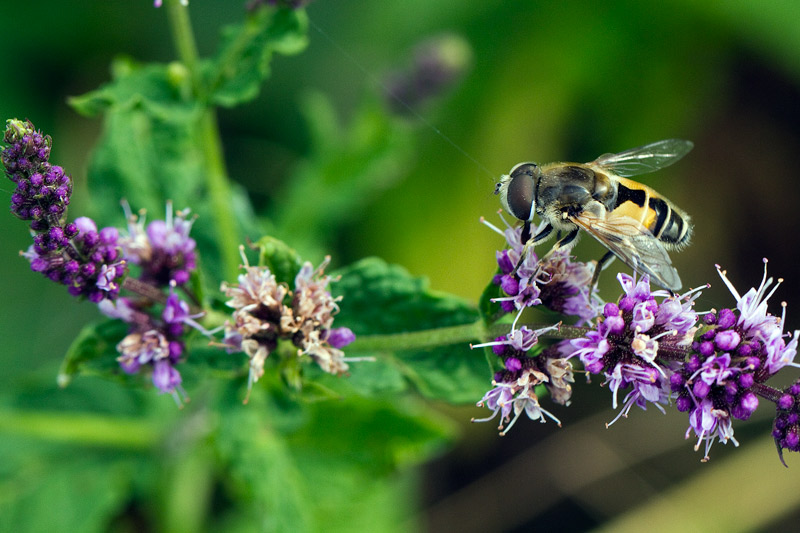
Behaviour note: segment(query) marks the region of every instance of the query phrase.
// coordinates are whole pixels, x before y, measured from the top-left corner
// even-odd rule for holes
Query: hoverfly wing
[[[611,212],[604,219],[591,212],[585,211],[570,220],[598,240],[618,257],[627,265],[639,273],[648,274],[653,282],[669,290],[678,291],[682,285],[677,271],[672,265],[668,254],[662,243],[637,221],[627,216],[615,216]]]
[[[629,177],[655,171],[673,164],[686,155],[693,147],[693,143],[687,140],[675,139],[667,139],[614,154],[606,154],[587,164],[599,166],[616,174],[623,177]]]

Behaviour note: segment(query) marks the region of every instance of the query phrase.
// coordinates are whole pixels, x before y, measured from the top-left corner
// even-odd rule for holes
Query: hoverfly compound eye
[[[512,215],[521,220],[531,220],[533,216],[533,211],[535,187],[535,179],[538,174],[538,168],[536,164],[532,163],[520,164],[513,168],[510,174],[510,179],[507,192],[507,203]]]

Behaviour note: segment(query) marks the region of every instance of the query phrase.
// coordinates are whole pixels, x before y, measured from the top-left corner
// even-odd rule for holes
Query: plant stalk
[[[180,5],[179,0],[167,0],[166,5],[176,51],[181,61],[189,71],[195,97],[204,108],[199,120],[199,138],[205,159],[206,179],[212,214],[217,232],[217,241],[223,269],[223,279],[235,279],[239,269],[239,258],[237,248],[232,244],[239,241],[234,211],[231,201],[232,191],[225,166],[223,148],[215,111],[209,101],[209,95],[199,70],[199,57],[187,7]]]

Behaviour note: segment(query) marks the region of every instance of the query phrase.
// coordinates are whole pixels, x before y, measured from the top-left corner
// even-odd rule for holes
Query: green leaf
[[[259,264],[263,266],[267,266],[276,278],[277,281],[289,284],[290,286],[294,286],[294,281],[303,264],[302,260],[295,250],[282,241],[270,236],[264,236],[256,242],[254,246],[259,250]]]
[[[247,409],[240,408],[230,411],[221,419],[217,442],[221,458],[229,465],[230,487],[237,501],[245,503],[256,529],[263,531],[310,531],[308,511],[313,502],[305,491],[305,487],[291,450],[281,435],[273,430],[269,423],[267,407],[258,401],[254,394]]]
[[[307,18],[303,10],[277,9],[266,8],[258,10],[246,19],[243,23],[229,26],[223,30],[222,43],[216,57],[204,66],[210,95],[210,101],[214,104],[229,107],[252,100],[258,95],[261,83],[270,73],[270,62],[274,52],[286,55],[299,54],[307,45]]]
[[[317,530],[334,531],[402,531],[415,501],[411,487],[399,486],[397,472],[431,458],[444,450],[445,445],[455,437],[453,423],[422,408],[415,402],[366,401],[353,398],[345,401],[316,403],[308,406],[309,420],[303,429],[288,436],[288,441],[315,505],[307,508],[316,521]]]
[[[493,302],[492,299],[504,296],[499,286],[494,283],[490,280],[481,295],[479,302],[479,308],[481,316],[486,324],[491,324],[495,322],[502,312],[500,305],[497,302]],[[494,275],[503,274],[499,267]]]
[[[216,439],[220,456],[229,476],[223,483],[236,506],[223,520],[231,530],[245,522],[269,531],[399,531],[410,513],[414,501],[412,488],[397,472],[426,460],[441,452],[454,436],[453,424],[414,402],[393,402],[355,398],[334,401],[294,404],[293,424],[286,424],[283,400],[270,392],[266,395],[260,381],[247,407],[243,409],[233,394],[228,408],[223,407]]]
[[[119,320],[106,320],[106,321],[90,324],[84,327],[70,346],[65,356],[59,371],[58,382],[61,387],[67,386],[75,375],[86,371],[91,366],[94,370],[90,373],[119,373],[119,366],[116,360],[117,355],[116,346],[127,333],[128,325]]]
[[[365,361],[353,363],[350,370],[354,381],[358,382],[363,394],[378,394],[386,392],[382,385],[385,380],[390,389],[396,390],[400,378],[411,384],[425,396],[454,403],[476,401],[485,391],[490,376],[483,353],[469,348],[469,340],[479,340],[479,315],[473,305],[457,297],[431,291],[424,279],[413,277],[401,267],[387,264],[378,258],[368,258],[338,272],[342,276],[340,281],[332,285],[332,293],[343,296],[334,326],[348,326],[359,336],[363,336],[366,342],[371,338],[383,337],[389,343],[369,354],[376,357],[376,363]],[[361,376],[375,371],[381,375],[380,381]],[[360,352],[353,355],[365,355]]]
[[[204,173],[200,139],[197,132],[202,109],[197,103],[185,97],[183,89],[187,80],[176,81],[168,65],[140,65],[126,59],[115,60],[113,82],[82,96],[70,99],[70,104],[79,112],[90,115],[105,114],[103,132],[90,162],[88,173],[89,185],[93,195],[108,201],[91,203],[95,214],[103,223],[120,219],[121,211],[116,202],[124,194],[134,210],[145,209],[152,214],[164,212],[166,198],[173,200],[177,209],[200,204],[204,196]]]

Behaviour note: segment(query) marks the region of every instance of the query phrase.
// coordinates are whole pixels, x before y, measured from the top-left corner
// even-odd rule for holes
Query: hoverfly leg
[[[531,239],[531,230],[530,221],[525,221],[522,229],[521,240],[524,244],[520,257],[515,267],[512,272],[512,275],[516,275],[517,271],[525,259],[531,247],[532,247],[548,237],[553,229],[552,225],[548,224],[533,237]]]
[[[557,251],[563,248],[569,248],[575,243],[577,238],[579,234],[579,228],[575,228],[575,229],[571,231],[565,236],[556,242],[551,249],[545,256],[540,259],[540,262],[542,262],[552,254]]]
[[[592,277],[590,288],[591,292],[594,292],[598,282],[601,271],[606,269],[616,257],[614,253],[609,250],[596,264],[594,273]]]
[[[537,244],[549,236],[553,229],[552,225],[548,224],[533,238],[533,244]]]

